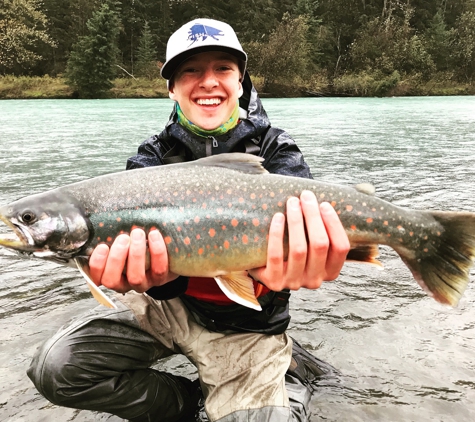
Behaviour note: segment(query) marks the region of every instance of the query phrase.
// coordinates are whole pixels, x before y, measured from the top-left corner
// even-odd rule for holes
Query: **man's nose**
[[[207,90],[209,90],[215,87],[219,84],[217,79],[214,73],[211,69],[207,69],[204,73],[201,79],[200,83],[200,87],[202,87]]]

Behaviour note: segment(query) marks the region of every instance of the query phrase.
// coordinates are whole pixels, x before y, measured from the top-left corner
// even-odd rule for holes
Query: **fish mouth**
[[[14,233],[4,233],[0,234],[0,245],[7,248],[22,252],[31,252],[35,249],[29,244],[28,240],[19,227],[18,227],[9,220],[0,214],[0,220],[4,222],[8,228],[10,228]]]

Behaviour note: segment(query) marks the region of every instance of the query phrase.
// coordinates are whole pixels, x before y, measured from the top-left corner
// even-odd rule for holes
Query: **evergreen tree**
[[[119,32],[119,21],[117,13],[108,3],[104,3],[98,11],[94,12],[92,17],[87,23],[89,34],[79,38],[79,41],[74,46],[68,61],[66,75],[68,83],[76,90],[81,98],[89,98],[104,97],[112,86],[112,81],[116,74],[115,66],[118,55],[118,48],[117,43]]]
[[[160,72],[157,63],[157,56],[152,33],[148,23],[146,20],[142,33],[136,55],[137,60],[136,63],[136,75],[152,79],[158,77]]]

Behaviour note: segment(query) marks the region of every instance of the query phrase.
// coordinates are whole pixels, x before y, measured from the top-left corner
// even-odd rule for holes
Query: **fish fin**
[[[395,249],[406,264],[421,287],[438,302],[452,306],[457,305],[469,282],[469,274],[475,258],[475,213],[461,212],[428,212],[441,226],[439,233],[435,233],[423,244],[416,251],[402,248]]]
[[[87,259],[79,257],[73,259],[74,260],[80,272],[86,280],[86,282],[93,296],[100,304],[113,309],[117,309],[117,307],[108,296],[105,295],[102,291],[92,280],[90,276],[89,267]]]
[[[222,167],[239,171],[244,173],[255,174],[264,174],[269,172],[262,166],[263,158],[251,154],[239,153],[224,153],[220,154],[201,158],[192,162],[193,164],[197,165],[218,167]]]
[[[439,231],[432,234],[421,247],[415,251],[402,248],[395,248],[401,258],[406,264],[421,287],[438,302],[453,306],[457,305],[468,284],[470,272],[475,259],[475,213],[463,212],[455,212],[427,211],[440,225]]]
[[[218,285],[226,296],[231,300],[241,305],[260,311],[262,310],[261,306],[255,296],[253,280],[247,274],[247,272],[234,272],[214,277]]]
[[[372,265],[376,266],[381,269],[383,268],[383,264],[375,258],[379,258],[379,250],[377,244],[365,244],[352,247],[347,255],[346,260],[349,261],[358,262]]]
[[[358,192],[366,194],[372,196],[376,195],[375,194],[376,189],[375,188],[372,184],[368,183],[362,183],[355,185],[355,188]]]

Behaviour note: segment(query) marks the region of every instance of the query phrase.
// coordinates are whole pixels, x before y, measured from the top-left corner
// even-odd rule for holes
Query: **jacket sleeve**
[[[280,129],[270,127],[261,142],[259,155],[264,158],[263,166],[271,173],[286,175],[305,178],[313,178],[309,167],[305,161],[303,155],[295,142],[288,133]]]

